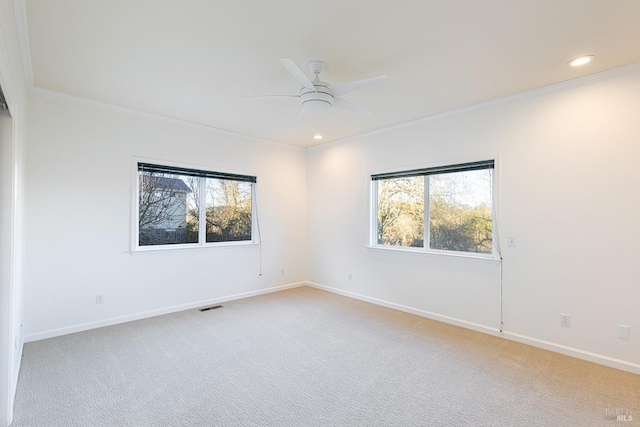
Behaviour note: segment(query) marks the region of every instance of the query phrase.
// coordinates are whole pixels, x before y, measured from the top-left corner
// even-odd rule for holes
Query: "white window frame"
[[[416,253],[497,261],[501,259],[500,239],[498,226],[500,167],[500,155],[483,157],[442,162],[390,169],[369,173],[367,178],[370,186],[370,231],[368,248],[411,253]],[[433,249],[429,248],[430,192],[428,175],[424,175],[424,240],[423,247],[413,247],[378,244],[378,180],[372,180],[372,175],[419,169],[427,169],[435,167],[443,167],[480,161],[491,161],[492,159],[494,163],[492,178],[492,253],[481,253]]]
[[[130,253],[182,250],[194,250],[208,248],[233,247],[259,245],[260,241],[257,206],[257,182],[252,182],[251,197],[252,220],[251,227],[251,240],[218,242],[206,242],[206,227],[201,224],[206,224],[206,191],[200,191],[199,198],[199,205],[205,207],[199,211],[198,243],[194,243],[139,246],[139,198],[140,186],[138,175],[138,163],[147,163],[162,166],[210,171],[214,171],[239,175],[258,176],[254,174],[198,165],[179,163],[147,158],[134,157],[132,163],[132,187]],[[199,177],[200,188],[205,189],[206,177]]]

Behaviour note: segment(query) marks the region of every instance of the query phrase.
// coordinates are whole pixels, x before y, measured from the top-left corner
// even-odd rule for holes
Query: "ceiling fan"
[[[300,68],[289,58],[281,58],[279,61],[302,86],[299,91],[299,95],[281,95],[259,96],[256,98],[298,98],[303,112],[318,112],[327,110],[334,107],[361,114],[367,114],[370,112],[344,100],[340,96],[372,85],[381,83],[389,79],[386,75],[333,85],[320,80],[319,74],[326,69],[326,64],[321,61],[309,61],[308,66],[309,70],[315,75],[314,79],[310,80]]]

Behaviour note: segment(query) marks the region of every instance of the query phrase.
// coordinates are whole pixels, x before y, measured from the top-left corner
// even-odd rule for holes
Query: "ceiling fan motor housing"
[[[334,97],[328,87],[327,83],[315,80],[313,84],[317,92],[315,92],[305,87],[302,87],[299,92],[300,104],[305,111],[314,112],[324,111],[327,110],[333,106]]]

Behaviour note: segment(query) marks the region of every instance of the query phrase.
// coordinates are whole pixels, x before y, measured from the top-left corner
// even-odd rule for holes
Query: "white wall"
[[[640,290],[636,265],[640,256],[640,200],[638,186],[640,179],[640,67],[635,65],[585,85],[566,85],[452,114],[341,143],[317,147],[308,151],[308,280],[321,287],[496,334],[500,320],[499,265],[495,262],[367,249],[369,230],[369,176],[374,172],[500,156],[500,227],[503,252],[504,329],[506,337],[640,373]],[[617,338],[617,324],[631,326],[631,340],[625,341]],[[571,314],[571,329],[560,327],[560,313]],[[507,248],[505,236],[517,236],[517,248]]]
[[[34,340],[202,304],[240,294],[261,292],[270,288],[303,282],[306,277],[306,158],[304,150],[245,139],[204,129],[128,115],[38,95],[30,98],[30,125],[28,129],[27,228],[25,307],[25,332],[27,340]],[[262,241],[262,276],[259,275],[261,248],[257,245],[130,254],[130,241],[134,156],[186,164],[218,171],[256,175],[258,180],[258,206]],[[95,305],[96,294],[104,295],[104,305]]]

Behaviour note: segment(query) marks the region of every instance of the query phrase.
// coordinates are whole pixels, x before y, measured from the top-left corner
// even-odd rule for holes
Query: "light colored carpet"
[[[224,308],[203,312],[192,310],[30,343],[25,346],[12,426],[462,426],[590,426],[637,425],[640,421],[640,376],[310,288],[306,287],[225,303]],[[609,419],[613,409],[632,410],[633,421],[620,423]]]

